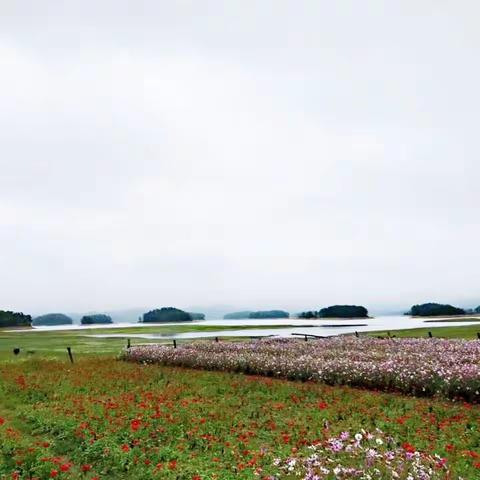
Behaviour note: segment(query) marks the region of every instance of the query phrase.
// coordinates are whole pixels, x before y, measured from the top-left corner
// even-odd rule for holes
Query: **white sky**
[[[304,309],[336,303],[359,303],[371,308],[401,308],[427,300],[479,304],[480,172],[478,118],[480,110],[479,3],[472,0],[333,1],[281,0],[180,1],[0,0],[0,307],[31,312],[114,309],[141,306],[229,304],[238,307]]]

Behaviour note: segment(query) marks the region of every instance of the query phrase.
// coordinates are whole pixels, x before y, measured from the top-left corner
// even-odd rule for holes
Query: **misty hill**
[[[424,304],[416,305],[412,306],[409,312],[407,312],[408,315],[417,316],[442,316],[459,315],[463,315],[466,313],[464,309],[452,306],[448,304],[430,303],[426,303]]]
[[[32,324],[32,325],[37,326],[46,326],[63,325],[72,324],[73,322],[72,318],[64,314],[58,313],[50,313],[48,314],[42,315],[34,318]]]
[[[260,311],[252,312],[250,313],[248,318],[251,319],[266,319],[285,318],[289,318],[289,313],[284,311],[278,310],[272,310],[268,311]]]
[[[238,312],[234,312],[226,314],[222,317],[225,319],[248,319],[250,314],[254,312],[250,311],[240,311]]]
[[[0,327],[10,327],[27,326],[31,326],[32,321],[32,317],[19,312],[8,311],[0,310]]]
[[[196,313],[188,312],[188,313],[191,318],[191,320],[205,320],[205,314],[201,313]]]
[[[157,323],[168,322],[181,322],[192,321],[192,317],[189,313],[179,309],[172,307],[162,307],[164,308],[156,309],[152,310],[143,314],[143,323],[149,323],[153,322]]]
[[[112,319],[109,315],[101,314],[94,314],[90,315],[86,315],[81,318],[81,325],[100,324],[109,324],[113,323]]]

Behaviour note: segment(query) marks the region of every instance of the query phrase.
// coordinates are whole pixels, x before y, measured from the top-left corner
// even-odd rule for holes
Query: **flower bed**
[[[373,433],[363,431],[352,435],[347,431],[342,432],[338,437],[332,437],[325,441],[310,446],[311,454],[307,456],[290,456],[285,459],[278,458],[273,462],[278,468],[278,473],[269,479],[274,480],[281,478],[300,478],[304,480],[349,479],[355,478],[362,479],[385,478],[394,479],[429,480],[450,478],[446,460],[437,455],[432,455],[417,451],[413,446],[408,443],[397,445],[392,437],[388,436],[378,429]]]
[[[238,343],[221,342],[184,344],[175,349],[169,346],[151,345],[133,347],[123,352],[121,358],[129,361],[162,364],[204,369],[238,372],[302,380],[311,380],[333,385],[347,385],[387,391],[397,391],[418,396],[432,396],[437,395],[452,399],[459,398],[472,402],[480,402],[480,341],[429,339],[389,339],[359,338],[343,336],[306,342],[297,340],[277,339]]]
[[[0,363],[0,480],[141,480],[145,479],[178,480],[331,480],[336,479],[471,480],[480,478],[480,457],[478,427],[480,423],[480,405],[429,398],[417,398],[312,382],[292,382],[279,379],[118,361],[104,356],[88,356],[75,362],[34,359]]]

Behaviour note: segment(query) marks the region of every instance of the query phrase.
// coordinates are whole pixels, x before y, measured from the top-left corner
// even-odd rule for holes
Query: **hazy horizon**
[[[477,23],[480,5],[471,1],[340,2],[267,0],[261,3],[194,1],[68,1],[2,1],[0,7],[0,168],[0,307],[29,313],[107,311],[149,306],[225,305],[298,310],[340,303],[365,305],[372,310],[399,310],[428,300],[469,307],[480,304],[477,211],[480,200],[480,170],[478,128],[480,69],[476,60],[480,39]]]

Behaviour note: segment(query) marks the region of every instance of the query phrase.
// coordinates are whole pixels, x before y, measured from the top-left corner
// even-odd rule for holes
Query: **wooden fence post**
[[[428,333],[429,338],[433,338],[432,332],[430,330]]]
[[[71,348],[71,347],[67,347],[67,351],[69,356],[70,361],[73,365],[74,361],[72,353]]]
[[[355,335],[358,339],[359,336],[358,331],[355,331]]]
[[[173,346],[176,350],[177,347],[177,344],[175,339],[173,339]]]
[[[480,341],[480,332],[477,332],[477,337]]]
[[[217,337],[215,337],[215,342],[218,343],[219,342],[219,338]]]
[[[131,345],[131,343],[130,339],[127,339],[127,349],[130,349]]]

